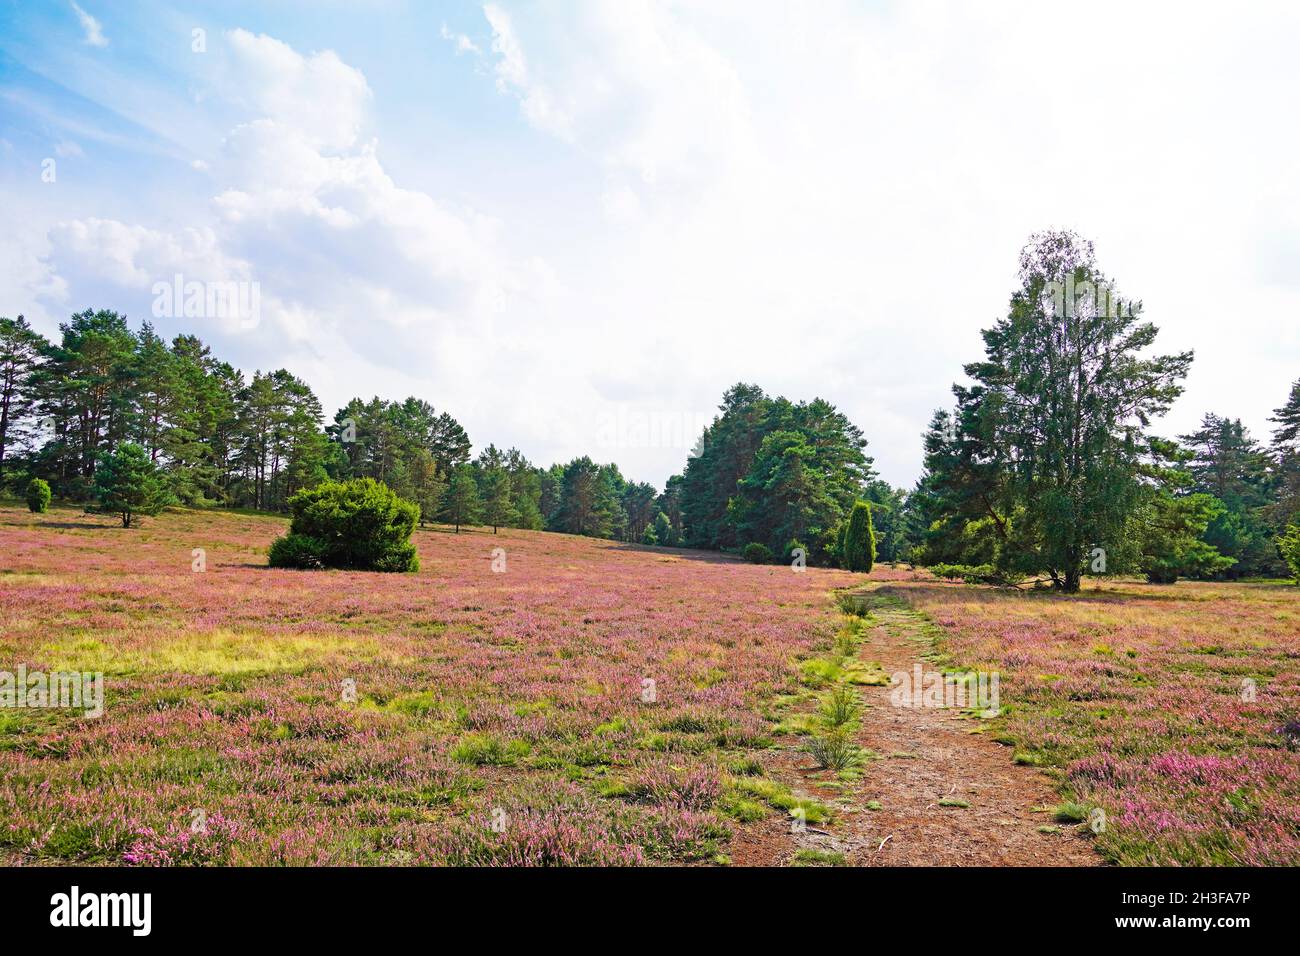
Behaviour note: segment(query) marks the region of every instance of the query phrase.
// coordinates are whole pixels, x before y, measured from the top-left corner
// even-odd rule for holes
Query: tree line
[[[415,396],[399,401],[352,399],[325,423],[321,403],[309,385],[285,369],[245,374],[217,357],[198,337],[182,333],[167,344],[146,320],[137,331],[117,312],[85,310],[60,325],[57,342],[45,339],[23,318],[0,318],[0,486],[19,494],[33,478],[46,481],[55,497],[82,503],[104,498],[96,474],[126,467],[135,480],[152,481],[153,471],[172,502],[195,507],[221,506],[285,512],[292,495],[329,479],[372,478],[420,506],[421,521],[558,531],[648,544],[729,547],[759,540],[779,553],[804,540],[816,559],[832,551],[831,540],[871,473],[861,433],[827,402],[796,404],[766,397],[756,386],[736,385],[725,397],[721,415],[704,437],[704,453],[661,489],[623,477],[617,465],[582,457],[548,467],[534,466],[519,449],[488,445],[475,456],[467,431],[452,415]]]
[[[285,511],[292,495],[329,479],[373,478],[420,507],[420,522],[557,531],[640,543],[744,552],[750,558],[852,567],[902,560],[997,584],[1044,576],[1063,591],[1076,591],[1085,573],[1144,573],[1151,581],[1284,575],[1292,553],[1300,566],[1300,380],[1271,418],[1275,427],[1267,444],[1253,437],[1238,419],[1211,412],[1191,434],[1164,439],[1151,428],[1181,394],[1193,354],[1153,354],[1158,328],[1142,319],[1142,302],[1121,298],[1097,264],[1092,245],[1069,231],[1035,235],[1020,256],[1020,280],[1005,317],[983,332],[985,356],[964,368],[968,381],[954,385],[955,405],[936,411],[924,433],[924,474],[910,491],[879,479],[862,430],[824,399],[795,402],[744,382],[730,388],[685,465],[661,490],[586,456],[546,467],[534,466],[519,449],[488,445],[475,456],[470,438],[453,416],[414,396],[401,401],[353,398],[327,422],[310,386],[283,368],[246,377],[191,334],[163,341],[147,321],[136,332],[116,312],[86,310],[60,325],[60,339],[48,342],[23,319],[0,318],[0,485],[14,493],[37,477],[65,500],[89,501],[104,494],[95,479],[103,457],[130,446],[120,467],[155,469],[170,499],[185,505]],[[849,555],[844,540],[859,501],[868,505],[866,535]]]

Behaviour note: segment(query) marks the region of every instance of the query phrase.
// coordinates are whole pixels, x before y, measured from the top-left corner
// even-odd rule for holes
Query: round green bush
[[[773,553],[769,547],[759,542],[751,542],[745,546],[742,552],[743,559],[748,562],[756,564],[768,564],[772,562],[773,558]]]
[[[33,478],[26,487],[26,501],[30,511],[36,513],[45,513],[52,498],[52,494],[49,484],[41,478]]]
[[[289,502],[292,517],[289,535],[272,544],[271,565],[277,567],[313,567],[394,572],[416,571],[419,565],[416,549],[409,539],[419,518],[419,506],[401,498],[381,482],[366,478],[341,482],[327,481],[293,495]]]

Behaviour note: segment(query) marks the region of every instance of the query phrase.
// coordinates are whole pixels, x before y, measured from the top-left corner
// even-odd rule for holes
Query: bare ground
[[[1090,848],[1085,827],[1054,824],[1047,809],[1061,801],[1050,778],[1040,770],[1011,763],[1011,749],[975,731],[979,723],[954,710],[892,706],[888,687],[861,687],[865,707],[857,743],[878,756],[865,765],[861,780],[838,789],[824,785],[829,774],[814,769],[808,754],[784,750],[767,769],[802,796],[813,796],[836,807],[834,821],[796,834],[786,820],[770,820],[737,835],[731,847],[734,862],[740,865],[787,865],[801,848],[841,853],[852,866],[1097,866],[1104,861]],[[923,618],[906,608],[874,608],[875,627],[868,632],[858,656],[880,664],[887,674],[910,670],[931,647]],[[941,800],[962,800],[970,806],[941,806]],[[881,809],[867,808],[873,800]]]

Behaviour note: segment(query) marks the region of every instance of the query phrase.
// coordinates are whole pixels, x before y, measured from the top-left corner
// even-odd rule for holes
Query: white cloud
[[[572,119],[566,111],[557,105],[553,95],[546,85],[536,81],[530,74],[522,51],[515,37],[512,19],[508,13],[495,4],[489,3],[483,9],[493,33],[492,52],[498,57],[495,68],[498,88],[503,92],[510,92],[519,97],[524,114],[532,124],[566,140],[572,138]]]
[[[501,347],[495,322],[507,309],[521,317],[558,288],[555,274],[540,256],[514,260],[499,249],[500,222],[473,209],[439,201],[423,192],[400,187],[382,166],[376,143],[358,141],[371,94],[364,77],[329,51],[304,56],[276,39],[237,30],[228,34],[230,59],[222,76],[221,96],[252,111],[228,133],[220,156],[203,167],[219,185],[208,223],[179,229],[100,218],[77,218],[59,222],[49,231],[46,261],[76,291],[112,289],[112,301],[144,315],[154,284],[181,275],[186,282],[258,282],[262,299],[261,321],[254,327],[214,323],[193,330],[222,347],[251,355],[262,368],[285,363],[319,389],[328,408],[358,393],[428,393],[428,376],[454,384],[463,395],[479,391],[493,418],[509,421],[517,411],[503,407],[503,391],[483,391],[484,359],[526,351],[533,336],[524,331],[514,336],[517,345]],[[464,402],[456,411],[472,417],[475,403]],[[516,368],[528,363],[523,354],[510,360]]]
[[[478,54],[482,51],[467,34],[452,32],[446,23],[442,23],[440,30],[440,36],[454,45],[457,55],[468,53]]]
[[[1199,349],[1186,397],[1162,430],[1182,432],[1206,410],[1241,416],[1259,433],[1300,366],[1300,286],[1285,266],[1300,244],[1300,203],[1293,169],[1300,131],[1275,119],[1289,110],[1297,13],[1285,7],[1198,8],[1179,18],[1123,3],[1091,5],[1087,16],[1045,4],[832,3],[810,10],[763,4],[566,3],[483,8],[490,44],[444,27],[446,63],[463,54],[461,84],[492,84],[519,109],[511,130],[490,129],[482,114],[414,157],[373,100],[405,118],[427,109],[444,126],[464,90],[379,87],[332,51],[303,52],[275,39],[236,29],[211,60],[216,76],[188,123],[205,130],[221,115],[222,144],[197,139],[213,194],[205,218],[176,221],[165,208],[60,215],[42,254],[25,239],[22,264],[0,275],[75,307],[120,300],[98,294],[173,270],[257,279],[263,288],[264,323],[213,343],[250,367],[285,364],[317,387],[328,409],[354,394],[423,395],[463,419],[477,443],[517,444],[543,462],[591,451],[616,460],[628,476],[658,480],[683,466],[684,448],[594,447],[597,418],[631,408],[682,417],[715,405],[726,386],[743,379],[797,399],[822,394],[864,428],[885,477],[909,484],[920,467],[920,430],[981,346],[979,332],[1006,309],[1019,248],[1033,230],[1068,225],[1095,239],[1103,268],[1145,301],[1166,350]]]
[[[1296,73],[1283,36],[1295,36],[1296,13],[1280,6],[1225,13],[1210,5],[1175,19],[1156,9],[1115,3],[1090,6],[1088,16],[1030,2],[975,8],[950,3],[828,4],[811,11],[777,6],[575,3],[506,12],[487,5],[498,87],[521,101],[524,119],[604,166],[590,200],[617,230],[600,236],[600,263],[582,289],[591,309],[614,308],[628,329],[647,330],[638,354],[657,349],[685,408],[710,400],[741,377],[802,398],[821,392],[863,425],[886,477],[904,483],[917,473],[920,431],[934,406],[949,404],[948,386],[981,349],[978,333],[1002,312],[1013,285],[1016,253],[1032,231],[1065,225],[1096,239],[1103,267],[1145,300],[1165,350],[1200,348],[1186,398],[1162,428],[1173,433],[1223,401],[1222,382],[1238,380],[1241,363],[1265,364],[1220,411],[1245,416],[1258,430],[1295,375],[1297,334],[1281,333],[1265,316],[1296,311],[1300,299],[1265,290],[1258,280],[1253,203],[1267,182],[1271,233],[1264,269],[1273,278],[1296,240],[1297,191],[1289,159],[1300,145],[1295,127],[1277,123]],[[1281,340],[1282,354],[1259,355],[1259,342]]]
[[[84,33],[84,42],[88,45],[99,48],[107,47],[109,42],[103,34],[100,22],[80,7],[76,2],[72,2],[71,6],[77,16]]]
[[[239,101],[264,120],[290,128],[311,146],[324,151],[343,150],[355,145],[371,91],[362,73],[342,62],[333,51],[328,50],[304,56],[283,42],[265,35],[255,35],[243,29],[235,29],[225,33],[235,66],[226,78],[226,95]]]

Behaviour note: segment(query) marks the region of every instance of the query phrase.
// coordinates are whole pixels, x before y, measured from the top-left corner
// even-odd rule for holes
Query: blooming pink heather
[[[713,807],[721,788],[719,761],[764,746],[769,724],[756,713],[764,698],[797,687],[795,658],[828,647],[840,619],[828,590],[862,579],[839,572],[755,566],[715,555],[654,549],[549,534],[416,532],[423,570],[411,575],[269,570],[264,555],[284,520],[224,513],[169,512],[132,531],[65,509],[42,515],[0,508],[0,666],[105,671],[106,713],[94,721],[61,711],[0,713],[0,858],[162,864],[630,864],[707,859],[725,845],[729,830]],[[492,571],[492,549],[506,550],[506,572]],[[192,571],[194,548],[204,549],[207,572]],[[510,822],[501,833],[489,826],[498,807]],[[206,813],[206,831],[190,828],[195,809]],[[616,795],[604,786],[615,779],[629,784]]]
[[[1300,713],[1300,589],[1289,585],[1183,582],[1170,586],[1115,582],[1070,598],[932,583],[903,583],[889,588],[945,627],[944,647],[965,665],[1001,670],[1001,699],[1011,707],[1003,729],[1026,759],[1059,769],[1070,797],[1106,811],[1106,825],[1096,839],[1099,849],[1117,862],[1148,865],[1300,865],[1300,753],[1288,748],[1283,727]]]

